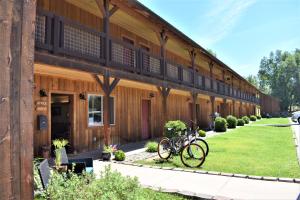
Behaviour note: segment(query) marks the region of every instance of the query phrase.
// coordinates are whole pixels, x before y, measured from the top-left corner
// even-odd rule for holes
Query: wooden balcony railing
[[[118,39],[112,38],[102,33],[83,25],[65,18],[46,11],[38,10],[36,18],[35,47],[39,49],[47,50],[55,54],[64,55],[83,59],[104,65],[108,61],[109,66],[147,76],[155,77],[177,83],[222,95],[236,98],[258,103],[258,98],[252,94],[242,92],[236,88],[234,88],[230,85],[203,75],[198,72],[194,72],[191,67],[183,66],[169,60],[165,61],[161,56],[152,54],[144,50]],[[106,49],[106,39],[109,45]],[[107,50],[109,58],[105,57]]]

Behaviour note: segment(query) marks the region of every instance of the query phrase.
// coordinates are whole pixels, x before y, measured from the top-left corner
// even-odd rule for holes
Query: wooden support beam
[[[0,42],[1,46],[0,51],[0,146],[1,157],[0,168],[0,199],[33,199],[33,110],[33,85],[34,81],[33,76],[34,54],[34,38],[36,11],[36,0],[28,0],[26,1],[0,1]]]
[[[241,117],[237,115],[235,111],[236,107],[235,108],[236,104],[235,106],[236,102],[235,100],[232,100],[232,103],[233,107],[232,105],[233,109],[232,107],[233,111],[232,114],[238,118]]]
[[[103,4],[103,0],[95,0],[96,3],[99,9],[102,14],[103,17],[106,16],[107,13],[106,12]]]
[[[215,112],[215,96],[210,96],[211,107],[211,111],[213,115]]]
[[[160,52],[163,62],[163,69],[162,71],[164,79],[165,79],[166,75],[166,62],[165,64],[166,58],[165,53],[166,49],[166,45],[168,40],[168,36],[166,34],[165,30],[162,30],[162,31],[158,33],[159,32],[156,32],[158,40],[159,40],[161,48],[160,47]]]
[[[115,12],[119,10],[119,7],[115,5],[114,4],[113,9],[112,7],[109,11],[109,17],[111,17]]]
[[[162,123],[161,125],[163,131],[163,128],[168,119],[167,101],[167,99],[170,93],[171,88],[161,87],[157,87],[157,88],[160,93],[162,97],[162,107],[163,115]]]
[[[197,127],[197,120],[198,122],[197,117],[196,108],[197,110],[196,106],[198,95],[198,93],[192,92],[191,91],[192,103],[192,122],[193,120],[192,127],[194,131]]]
[[[197,52],[193,49],[189,51],[190,58],[191,60],[191,64],[193,71],[193,87],[195,87],[196,79],[196,72],[195,65],[196,53]]]
[[[210,74],[211,84],[211,90],[213,90],[213,72],[214,64],[211,60],[209,63]]]
[[[94,75],[96,82],[98,82],[100,86],[104,92],[103,109],[103,113],[104,117],[103,121],[104,125],[104,141],[105,145],[107,145],[111,144],[111,137],[110,118],[110,105],[109,98],[110,100],[110,95],[114,89],[117,85],[120,80],[119,78],[114,78],[114,79],[110,85],[110,77],[109,73],[105,73],[103,76],[103,81],[100,79],[98,75]]]

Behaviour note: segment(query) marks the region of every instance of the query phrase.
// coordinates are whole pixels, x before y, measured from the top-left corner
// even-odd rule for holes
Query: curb
[[[295,128],[292,126],[291,128],[293,133],[293,137],[295,144],[296,152],[298,160],[298,163],[300,167],[300,151],[299,142],[297,137]],[[289,117],[289,121],[292,123],[291,119]]]
[[[139,164],[129,162],[125,161],[117,162],[119,161],[111,161],[112,163],[121,164],[139,167],[143,167],[156,169],[167,170],[176,171],[180,171],[188,173],[195,173],[212,175],[219,176],[223,176],[239,178],[249,179],[265,181],[281,182],[292,183],[300,183],[300,179],[296,178],[277,177],[259,176],[242,174],[226,173],[222,172],[210,171],[200,170],[196,170],[180,168],[165,167],[149,165]]]

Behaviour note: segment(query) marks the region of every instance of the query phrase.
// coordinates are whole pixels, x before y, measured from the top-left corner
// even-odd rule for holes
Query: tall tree
[[[300,50],[297,49],[293,52],[283,52],[278,49],[275,53],[271,52],[269,58],[265,57],[261,60],[260,69],[258,74],[259,82],[259,86],[261,90],[267,93],[279,98],[281,101],[281,108],[284,110],[291,110],[292,105],[299,105],[300,103]]]
[[[249,75],[246,77],[244,78],[253,85],[258,88],[259,86],[259,84],[258,77],[254,75]]]

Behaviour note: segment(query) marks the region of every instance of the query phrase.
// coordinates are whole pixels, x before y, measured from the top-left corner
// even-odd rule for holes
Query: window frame
[[[88,127],[92,128],[93,127],[100,127],[104,125],[103,120],[104,115],[103,110],[103,102],[104,96],[100,94],[88,94],[87,103],[87,123]],[[94,96],[101,97],[101,111],[100,109],[101,117],[101,122],[99,124],[95,124],[91,125],[89,122],[89,114],[93,112],[90,112],[89,109],[89,98],[90,96]],[[94,113],[96,112],[94,111],[93,111]]]

